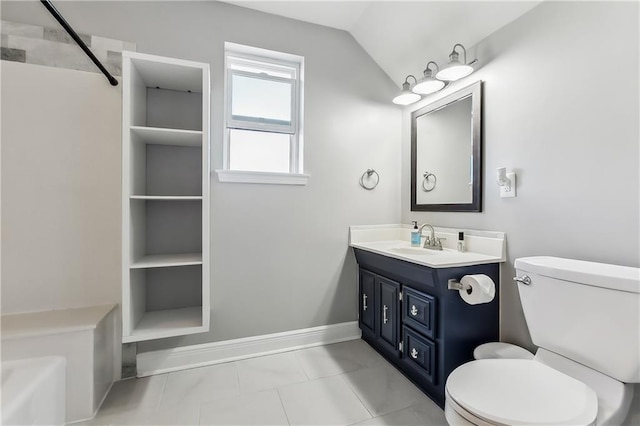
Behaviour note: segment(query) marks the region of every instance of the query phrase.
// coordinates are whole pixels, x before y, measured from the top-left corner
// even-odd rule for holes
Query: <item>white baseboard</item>
[[[357,321],[343,323],[251,337],[176,348],[142,353],[137,355],[137,376],[141,377],[244,359],[328,344],[358,339],[362,336]]]

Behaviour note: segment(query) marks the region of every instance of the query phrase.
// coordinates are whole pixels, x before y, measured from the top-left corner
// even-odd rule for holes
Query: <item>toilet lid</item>
[[[534,360],[512,359],[484,359],[470,362],[459,367],[450,374],[446,383],[446,389],[450,397],[460,406],[476,416],[494,424],[511,425],[517,424],[560,425],[588,425],[594,423],[596,419],[598,406],[596,393],[585,384],[563,373]]]

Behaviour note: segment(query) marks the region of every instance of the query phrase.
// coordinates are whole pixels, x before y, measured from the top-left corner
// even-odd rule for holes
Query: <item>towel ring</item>
[[[378,172],[377,173],[374,169],[368,168],[362,175],[359,182],[361,187],[362,187],[367,190],[372,190],[378,185],[380,178]],[[374,175],[375,173],[376,178],[374,183],[368,187],[365,183],[365,178],[370,179],[372,175]]]
[[[422,182],[422,187],[425,192],[429,192],[436,188],[437,178],[433,173],[426,171],[423,173],[424,178]],[[429,179],[432,178],[432,180]]]

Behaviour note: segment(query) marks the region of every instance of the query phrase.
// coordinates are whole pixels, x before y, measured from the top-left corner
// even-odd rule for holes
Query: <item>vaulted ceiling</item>
[[[455,43],[460,43],[467,47],[471,47],[500,28],[519,17],[540,3],[540,1],[315,1],[253,1],[233,0],[227,2],[243,7],[348,31],[399,87],[408,74],[419,75],[429,60],[435,60],[440,66],[446,63],[450,51]]]

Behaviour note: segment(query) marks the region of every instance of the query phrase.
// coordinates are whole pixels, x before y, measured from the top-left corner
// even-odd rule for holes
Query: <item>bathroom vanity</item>
[[[473,359],[473,348],[483,343],[499,340],[499,263],[504,261],[504,233],[466,231],[468,252],[460,253],[451,248],[458,230],[436,228],[436,236],[446,238],[442,252],[409,245],[410,227],[401,225],[350,227],[350,243],[359,266],[359,324],[362,331],[362,338],[409,378],[439,405],[444,407],[446,378],[458,366]],[[495,295],[490,302],[469,305],[458,291],[448,287],[458,285],[463,276],[484,274],[495,283]]]

